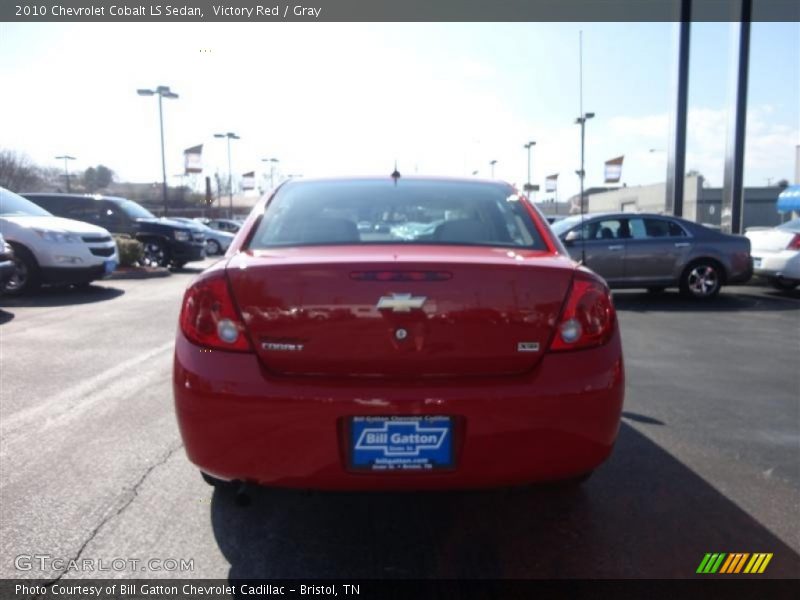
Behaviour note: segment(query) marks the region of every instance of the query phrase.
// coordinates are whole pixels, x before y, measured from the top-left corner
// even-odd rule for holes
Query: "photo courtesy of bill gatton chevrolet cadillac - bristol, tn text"
[[[223,258],[198,276],[185,292],[175,350],[173,386],[178,419],[187,454],[211,485],[233,482],[320,489],[428,489],[484,487],[544,481],[581,482],[610,455],[617,435],[624,393],[622,350],[616,316],[608,287],[600,277],[573,261],[536,208],[506,183],[473,179],[406,178],[394,177],[289,181],[257,205]]]

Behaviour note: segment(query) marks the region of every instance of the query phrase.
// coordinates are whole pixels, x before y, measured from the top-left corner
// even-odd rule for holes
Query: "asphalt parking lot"
[[[173,414],[170,382],[172,345],[182,290],[200,268],[153,280],[101,282],[84,291],[48,291],[32,298],[0,298],[0,433],[0,577],[58,578],[59,568],[17,570],[15,557],[36,554],[59,558],[193,559],[193,571],[122,571],[101,576],[236,578],[251,577],[400,578],[461,577],[691,577],[706,552],[771,552],[775,555],[764,576],[797,576],[800,571],[800,352],[800,293],[780,293],[758,286],[731,287],[708,305],[687,301],[670,291],[657,297],[631,290],[614,294],[622,329],[628,381],[624,418],[614,456],[579,491],[540,487],[471,492],[383,494],[309,493],[260,489],[253,492],[249,507],[238,506],[231,491],[208,488],[185,458]],[[65,577],[98,575],[70,572]]]

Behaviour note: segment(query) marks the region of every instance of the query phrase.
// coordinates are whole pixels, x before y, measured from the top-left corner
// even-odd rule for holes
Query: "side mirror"
[[[563,240],[566,245],[571,245],[575,242],[580,240],[581,236],[579,231],[571,230],[573,231],[568,232]]]

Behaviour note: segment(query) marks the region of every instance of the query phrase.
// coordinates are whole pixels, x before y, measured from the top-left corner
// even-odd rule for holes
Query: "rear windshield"
[[[23,197],[3,188],[0,188],[0,216],[52,216],[52,214]]]
[[[800,231],[800,217],[786,222],[778,226],[778,228],[793,231]]]
[[[268,206],[249,247],[253,249],[294,246],[345,244],[442,244],[509,247],[546,250],[546,246],[525,207],[510,186],[495,183],[405,180],[386,180],[304,182],[290,183],[281,188]]]

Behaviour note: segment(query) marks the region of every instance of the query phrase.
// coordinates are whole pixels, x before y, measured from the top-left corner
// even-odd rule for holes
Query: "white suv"
[[[79,221],[57,217],[20,196],[0,187],[0,232],[13,249],[17,272],[3,287],[6,294],[18,294],[35,290],[42,284],[73,284],[84,285],[107,276],[116,268],[118,261],[116,244],[107,230],[97,226]]]

